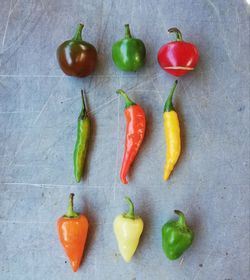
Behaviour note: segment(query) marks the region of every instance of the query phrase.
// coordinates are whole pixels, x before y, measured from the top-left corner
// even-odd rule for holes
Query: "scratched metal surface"
[[[250,278],[249,267],[249,7],[246,1],[218,0],[121,1],[75,0],[0,0],[0,7],[0,219],[0,280],[79,279],[142,280],[181,279],[246,280]],[[169,182],[163,182],[162,178],[165,149],[162,117],[163,103],[173,82],[174,78],[161,71],[156,61],[157,50],[165,42],[171,39],[165,30],[172,26],[178,26],[183,32],[185,38],[196,43],[200,52],[200,60],[196,71],[180,79],[174,102],[180,115],[183,141],[183,151],[177,167]],[[146,138],[131,173],[129,186],[122,186],[118,177],[123,151],[124,132],[123,103],[115,94],[116,88],[123,88],[140,104],[145,108],[148,122]],[[85,212],[91,224],[86,253],[80,270],[74,275],[57,240],[56,219],[65,212],[69,192],[74,192],[76,210]],[[77,22],[85,22],[84,37],[98,48],[99,64],[94,75],[83,80],[64,76],[57,65],[55,51],[59,43],[71,37]],[[112,230],[112,222],[115,216],[126,209],[123,199],[125,195],[130,195],[136,206],[136,211],[144,219],[145,229],[138,249],[131,263],[125,264],[119,254]],[[112,43],[123,35],[123,23],[131,23],[132,32],[145,42],[148,54],[146,66],[136,74],[125,74],[118,71],[112,64],[110,52]],[[166,259],[161,249],[161,226],[169,219],[174,217],[173,212],[176,208],[183,210],[196,233],[194,244],[179,261],[171,262]],[[84,181],[78,185],[74,182],[72,159],[76,130],[76,120],[81,106],[80,95],[81,87],[87,90],[93,128],[87,170]]]

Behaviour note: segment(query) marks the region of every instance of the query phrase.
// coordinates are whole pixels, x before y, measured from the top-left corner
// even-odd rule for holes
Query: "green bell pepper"
[[[179,216],[179,220],[171,220],[166,223],[162,228],[162,244],[163,250],[165,254],[170,260],[174,260],[180,257],[184,252],[186,250],[191,246],[194,236],[194,234],[191,229],[187,226],[186,221],[184,214],[180,211],[178,210],[173,211]]]
[[[116,66],[121,70],[129,72],[136,71],[144,65],[146,56],[146,51],[144,43],[139,39],[135,38],[132,37],[130,31],[129,24],[125,24],[125,38],[122,39],[114,43],[112,47],[112,58]]]

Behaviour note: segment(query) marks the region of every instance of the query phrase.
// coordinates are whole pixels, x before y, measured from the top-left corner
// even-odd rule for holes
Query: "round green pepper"
[[[171,220],[166,223],[162,228],[162,244],[163,250],[165,254],[170,260],[174,260],[180,257],[184,252],[186,250],[191,246],[194,236],[194,232],[190,229],[186,223],[186,220],[184,214],[180,211],[175,209],[175,213],[179,216],[179,218],[176,222],[176,220]]]
[[[132,37],[130,31],[129,24],[125,24],[125,37],[122,39],[114,43],[112,47],[112,58],[116,66],[120,69],[124,71],[131,72],[136,71],[144,65],[146,56],[146,51],[144,43],[139,39],[135,38]]]

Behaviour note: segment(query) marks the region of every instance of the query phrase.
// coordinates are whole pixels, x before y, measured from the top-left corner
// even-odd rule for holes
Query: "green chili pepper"
[[[146,51],[144,43],[139,39],[135,38],[132,37],[130,32],[129,25],[130,24],[125,24],[125,37],[122,39],[114,43],[112,47],[112,58],[116,66],[120,69],[124,71],[135,71],[142,67],[144,65],[146,56]]]
[[[178,210],[173,211],[179,216],[179,220],[171,220],[166,223],[162,228],[162,244],[163,250],[165,254],[170,260],[174,260],[180,257],[184,252],[186,250],[191,246],[194,236],[194,234],[191,229],[187,226],[186,221],[184,214],[180,211]]]
[[[81,179],[83,172],[85,161],[86,156],[89,137],[90,131],[90,120],[87,113],[86,108],[83,92],[83,90],[81,91],[82,99],[82,109],[80,114],[78,118],[77,137],[74,153],[74,173],[76,181],[79,183]]]

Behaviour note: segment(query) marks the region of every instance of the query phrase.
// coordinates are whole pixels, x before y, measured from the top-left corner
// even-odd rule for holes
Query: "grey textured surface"
[[[108,279],[113,280],[173,280],[180,279],[249,280],[249,56],[249,7],[246,1],[220,0],[119,1],[77,0],[0,0],[0,7],[0,219],[0,280]],[[162,115],[163,104],[174,79],[159,68],[156,59],[157,49],[172,38],[166,31],[170,26],[177,26],[182,30],[185,39],[196,43],[200,52],[200,60],[196,71],[180,79],[174,102],[181,118],[183,142],[182,155],[171,179],[166,183],[162,179],[165,148]],[[128,186],[121,186],[118,176],[123,152],[124,131],[123,102],[115,95],[115,89],[123,87],[146,111],[148,126],[146,138],[133,168]],[[57,239],[56,219],[65,212],[69,192],[77,193],[75,199],[76,210],[85,212],[91,224],[86,253],[80,270],[74,275]],[[59,43],[71,37],[78,22],[85,22],[84,37],[98,47],[99,65],[93,77],[78,79],[64,76],[57,65],[55,51]],[[137,213],[145,220],[145,230],[136,254],[130,264],[125,264],[119,255],[112,229],[112,222],[115,216],[126,209],[123,199],[124,195],[130,195],[135,204]],[[84,181],[78,185],[74,182],[72,159],[76,130],[76,121],[80,108],[80,88],[87,89],[93,127],[87,174]],[[196,233],[194,244],[184,255],[183,260],[171,262],[166,259],[161,249],[161,226],[169,219],[174,217],[173,212],[177,208],[183,210]],[[125,74],[118,71],[112,64],[110,52],[112,43],[123,35],[123,23],[131,23],[132,33],[144,41],[148,52],[146,66],[136,74]]]

